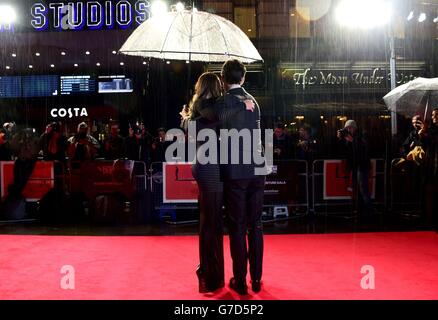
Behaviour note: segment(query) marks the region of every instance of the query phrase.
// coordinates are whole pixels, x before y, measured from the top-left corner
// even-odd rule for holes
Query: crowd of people
[[[97,159],[113,160],[122,159],[140,161],[149,165],[153,162],[164,162],[166,149],[171,142],[165,140],[166,132],[165,128],[159,128],[153,137],[143,124],[138,122],[129,126],[129,131],[127,137],[122,137],[117,123],[112,124],[104,138],[91,134],[87,123],[81,122],[77,127],[76,133],[67,137],[60,122],[53,122],[48,124],[44,133],[39,136],[34,129],[27,128],[19,130],[14,122],[6,122],[0,130],[0,161],[16,160],[16,174],[25,182],[30,175],[34,164],[38,159],[59,161],[65,164],[69,158],[71,163]],[[424,119],[419,115],[412,116],[412,130],[400,148],[400,156],[412,166],[423,212],[425,212],[429,221],[436,219],[433,213],[438,211],[436,196],[438,189],[438,109],[434,108],[430,119]],[[347,158],[347,170],[352,173],[354,194],[360,202],[364,212],[368,213],[373,211],[368,184],[371,158],[367,136],[354,120],[348,120],[343,128],[337,131],[337,147],[335,151],[339,158]],[[295,133],[291,133],[283,123],[277,123],[274,129],[273,144],[274,160],[286,160],[295,159],[304,160],[311,164],[318,153],[318,144],[309,125],[303,124]]]
[[[438,108],[434,108],[432,112],[430,119],[424,119],[419,115],[413,115],[412,120],[412,131],[408,133],[405,141],[401,144],[399,154],[393,157],[400,156],[411,169],[412,180],[419,195],[418,200],[428,222],[432,222],[437,225],[436,216],[433,212],[438,212],[438,207],[436,196],[438,189]],[[344,127],[337,131],[335,144],[331,154],[338,158],[346,159],[347,171],[352,177],[352,189],[355,211],[367,214],[374,212],[369,187],[369,177],[371,166],[372,150],[367,132],[357,124],[353,119],[346,121]],[[273,148],[274,160],[289,160],[293,159],[306,160],[310,166],[315,158],[325,158],[320,154],[319,141],[312,134],[314,130],[307,124],[301,125],[297,131],[291,132],[284,123],[279,123],[274,127]]]
[[[64,162],[69,159],[75,162],[79,162],[87,160],[102,159],[108,160],[125,159],[144,162],[148,164],[152,162],[164,162],[166,148],[170,144],[165,139],[166,128],[158,128],[156,136],[151,135],[142,123],[137,123],[129,127],[128,137],[121,137],[119,125],[115,123],[110,126],[109,132],[104,139],[99,140],[97,136],[91,134],[87,123],[81,122],[77,127],[76,133],[69,137],[65,136],[61,122],[52,122],[47,125],[44,133],[38,136],[35,130],[27,128],[20,131],[14,122],[6,122],[0,130],[0,161],[8,161],[18,159],[39,159]]]
[[[294,159],[305,160],[310,163],[314,160],[318,150],[317,140],[312,136],[312,129],[309,125],[305,124],[299,127],[298,131],[295,133],[290,132],[283,123],[277,123],[274,129],[273,144],[274,160],[285,160]]]

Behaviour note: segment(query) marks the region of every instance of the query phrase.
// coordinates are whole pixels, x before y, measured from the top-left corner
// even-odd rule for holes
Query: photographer
[[[283,123],[278,123],[274,129],[273,142],[273,153],[274,159],[279,160],[287,160],[293,158],[294,148],[294,144],[290,135],[288,131],[285,127]]]
[[[151,147],[152,149],[152,162],[164,162],[166,161],[165,157],[165,153],[167,148],[172,142],[168,141],[165,140],[166,132],[165,128],[160,128],[157,130],[158,136],[153,139],[153,142]]]
[[[404,142],[402,146],[402,152],[404,157],[406,157],[409,153],[411,151],[417,146],[422,146],[421,138],[420,135],[423,131],[424,125],[419,115],[415,115],[412,119],[412,125],[413,129],[409,134],[409,135]]]
[[[83,122],[78,125],[77,130],[77,134],[72,137],[68,140],[70,145],[69,146],[68,153],[71,160],[75,161],[79,161],[90,160],[95,159],[99,151],[100,147],[99,142],[94,138],[88,134],[88,128],[87,123]]]
[[[119,128],[118,124],[112,124],[111,127],[111,132],[104,142],[104,154],[106,160],[115,160],[120,159],[125,157],[126,150],[125,149],[125,141],[119,134]]]
[[[298,131],[299,136],[298,137],[298,141],[296,145],[296,158],[302,160],[306,160],[310,164],[312,163],[314,158],[317,151],[317,143],[315,139],[311,135],[311,127],[308,125],[302,125]]]
[[[142,161],[149,164],[150,153],[149,146],[146,139],[143,135],[141,127],[135,126],[129,128],[129,135],[126,139],[126,156],[129,160]]]
[[[12,138],[15,133],[15,130],[16,126],[14,122],[6,122],[0,130],[0,161],[10,161],[12,160],[12,156],[10,148],[10,142]]]
[[[49,161],[56,160],[61,162],[65,162],[65,154],[68,146],[68,142],[66,137],[62,134],[61,129],[61,124],[57,122],[52,122],[46,126],[46,131],[41,135],[39,143],[40,153],[44,159]]]
[[[353,120],[347,120],[343,129],[337,131],[337,135],[339,143],[339,151],[341,156],[347,159],[348,172],[351,172],[353,184],[353,204],[356,211],[358,208],[358,194],[360,193],[363,205],[363,213],[367,215],[371,213],[371,200],[369,190],[369,171],[371,166],[368,147],[368,144],[364,136],[359,131],[356,122]]]

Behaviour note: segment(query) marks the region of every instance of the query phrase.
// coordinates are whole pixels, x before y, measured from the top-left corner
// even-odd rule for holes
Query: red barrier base
[[[161,299],[165,300],[180,299],[239,299],[227,286],[214,294],[204,295],[198,293],[195,271],[198,260],[197,236],[90,237],[78,236],[31,236],[1,235],[0,240],[0,299]],[[265,236],[264,286],[259,294],[249,293],[246,299],[438,299],[438,234],[431,232],[408,232],[404,233],[375,233],[308,235],[275,235]],[[360,280],[367,274],[361,274],[361,268],[365,265],[373,266],[375,274],[375,289],[362,289]],[[228,250],[228,237],[225,243],[226,271],[226,281],[231,275],[231,265]],[[61,269],[65,265],[74,267],[74,281],[72,268]],[[62,289],[66,287],[74,285],[74,289]],[[66,283],[66,275],[72,282]]]

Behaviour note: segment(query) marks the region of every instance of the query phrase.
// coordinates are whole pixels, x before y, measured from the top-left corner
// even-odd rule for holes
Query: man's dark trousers
[[[263,199],[265,180],[265,176],[255,176],[254,178],[246,179],[227,180],[224,185],[225,199],[229,222],[229,232],[231,252],[233,263],[233,270],[234,278],[238,281],[245,281],[247,272],[247,261],[249,261],[250,267],[250,276],[253,281],[261,279],[262,273],[263,251],[263,233],[261,220],[263,208]],[[248,235],[248,248],[247,245],[247,233]]]

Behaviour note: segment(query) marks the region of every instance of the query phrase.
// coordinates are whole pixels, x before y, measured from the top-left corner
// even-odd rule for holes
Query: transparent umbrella
[[[421,77],[413,80],[394,89],[387,94],[383,98],[389,110],[408,117],[418,115],[422,116],[423,120],[427,120],[431,112],[432,108],[438,105],[438,78],[421,78]]]
[[[140,25],[125,42],[119,51],[124,54],[135,56],[147,57],[170,60],[178,60],[212,62],[223,62],[231,58],[237,58],[245,63],[249,63],[263,60],[258,51],[244,32],[230,21],[214,14],[195,10],[186,10],[178,12],[171,12],[152,17]]]

